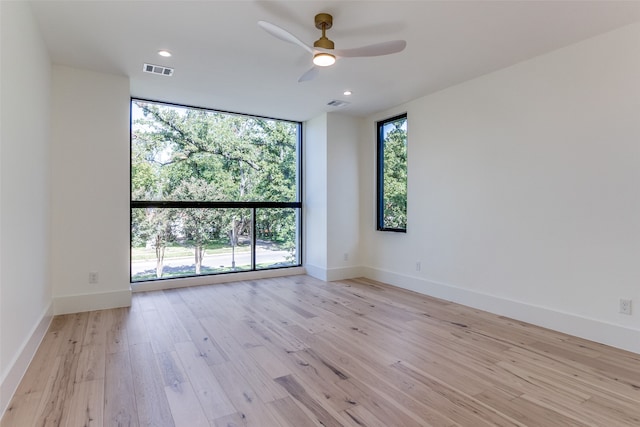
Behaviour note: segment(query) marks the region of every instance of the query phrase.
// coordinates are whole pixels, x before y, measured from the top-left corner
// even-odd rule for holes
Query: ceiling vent
[[[143,67],[143,71],[149,73],[166,76],[172,76],[174,71],[174,69],[157,65],[149,64],[145,63]]]
[[[328,101],[327,105],[332,107],[336,107],[337,108],[346,106],[350,104],[349,102],[340,100],[333,100],[329,102]]]

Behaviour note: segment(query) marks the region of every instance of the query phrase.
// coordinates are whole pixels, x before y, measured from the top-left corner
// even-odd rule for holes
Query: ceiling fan
[[[406,46],[406,40],[397,40],[385,42],[349,49],[334,49],[334,42],[326,37],[326,31],[332,27],[333,21],[332,15],[325,13],[320,13],[315,16],[315,26],[322,31],[322,36],[314,42],[313,47],[309,46],[286,30],[274,24],[264,21],[258,21],[258,25],[267,32],[278,39],[297,45],[301,47],[313,55],[313,66],[298,79],[298,83],[314,79],[319,74],[319,67],[324,67],[332,65],[340,58],[381,56],[396,53],[402,51]]]

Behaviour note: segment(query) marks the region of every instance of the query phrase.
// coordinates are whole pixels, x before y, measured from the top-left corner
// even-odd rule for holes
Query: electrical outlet
[[[348,261],[349,259],[349,255],[348,253],[344,253],[343,258],[344,261]]]
[[[421,271],[421,263],[422,262],[418,261],[416,263],[416,271],[419,271],[417,272]]]
[[[630,299],[620,299],[620,313],[622,314],[631,315],[632,313],[632,300]]]
[[[98,272],[90,272],[89,275],[89,284],[98,284],[99,279]]]

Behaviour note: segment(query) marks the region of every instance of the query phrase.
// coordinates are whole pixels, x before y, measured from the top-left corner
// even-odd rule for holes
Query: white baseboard
[[[349,266],[351,267],[330,268],[326,270],[327,281],[334,281],[350,279],[364,276],[363,275],[363,270],[361,266]]]
[[[327,281],[327,269],[310,264],[305,264],[306,272],[308,275],[320,280]]]
[[[71,295],[54,297],[54,311],[55,315],[83,312],[121,307],[127,307],[131,305],[131,289],[98,293]]]
[[[45,309],[41,315],[40,320],[32,329],[15,358],[9,365],[9,369],[0,382],[0,418],[3,416],[15,392],[38,348],[48,329],[53,317],[53,305],[51,302]]]
[[[317,279],[325,281],[334,281],[360,277],[363,277],[363,270],[361,266],[355,266],[332,268],[324,268],[309,264],[306,264],[305,267],[307,271],[307,274]]]
[[[154,281],[143,282],[131,285],[133,292],[140,292],[180,288],[185,287],[226,283],[238,281],[255,280],[265,278],[279,277],[306,274],[305,267],[292,267],[290,268],[282,268],[267,270],[240,272],[229,274],[223,274],[177,279],[169,279]]]
[[[402,288],[464,305],[536,325],[640,354],[640,330],[633,329],[548,308],[524,303],[453,286],[447,284],[431,281],[371,267],[363,267],[362,272],[364,277],[383,282]]]

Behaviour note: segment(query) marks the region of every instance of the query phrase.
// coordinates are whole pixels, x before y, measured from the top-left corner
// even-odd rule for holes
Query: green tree
[[[171,209],[165,209],[150,208],[146,209],[132,209],[132,244],[135,246],[144,246],[149,243],[154,248],[156,257],[156,277],[160,279],[163,275],[165,250],[168,245],[176,241],[176,235],[174,221],[175,210]]]
[[[232,246],[238,246],[238,237],[250,226],[250,212],[246,209],[216,209],[187,208],[176,210],[176,221],[183,235],[183,244],[194,248],[195,262],[195,273],[200,274],[203,259],[207,243],[228,237]],[[185,180],[175,189],[173,194],[181,200],[191,200],[198,201],[209,200],[219,195],[215,185],[204,180],[191,177]]]

